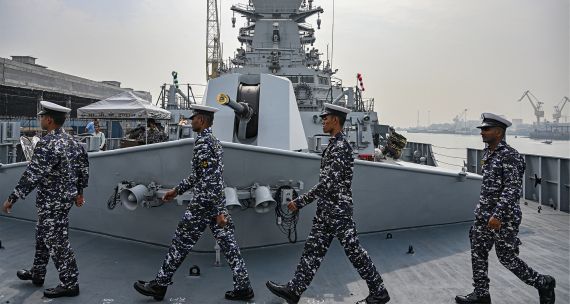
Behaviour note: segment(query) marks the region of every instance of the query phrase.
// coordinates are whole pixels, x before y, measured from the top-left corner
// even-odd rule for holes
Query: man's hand
[[[6,199],[6,200],[3,204],[2,211],[8,214],[12,213],[11,212],[11,208],[12,210],[13,203],[10,199]]]
[[[224,214],[220,214],[216,216],[216,221],[219,226],[223,228],[225,227],[228,221],[227,220]]]
[[[296,202],[295,200],[288,202],[287,208],[292,212],[298,211],[298,206],[297,208]]]
[[[502,224],[500,220],[499,220],[493,216],[489,219],[488,226],[488,227],[494,230],[499,230]]]
[[[162,199],[163,201],[168,202],[166,201],[171,201],[173,199],[178,195],[176,189],[172,189],[165,193],[165,194]]]
[[[84,196],[82,194],[78,194],[76,198],[76,202],[75,203],[77,207],[81,207],[85,203]]]

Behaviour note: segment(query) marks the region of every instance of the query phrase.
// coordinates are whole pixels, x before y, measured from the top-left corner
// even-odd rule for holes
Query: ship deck
[[[0,303],[89,303],[108,304],[131,303],[154,303],[152,299],[138,294],[131,286],[136,279],[149,280],[155,275],[167,248],[73,230],[69,233],[79,266],[81,294],[75,298],[50,299],[42,298],[42,288],[35,287],[30,283],[17,280],[16,270],[31,266],[34,252],[34,223],[0,216],[0,239],[4,248],[0,250]],[[361,242],[371,255],[382,274],[392,299],[391,303],[411,304],[416,303],[453,303],[454,295],[471,291],[470,247],[468,238],[469,222],[451,225],[392,231],[393,239],[386,239],[387,232],[361,235]],[[537,204],[523,205],[524,218],[519,237],[523,243],[520,256],[539,272],[553,275],[557,280],[557,303],[570,303],[569,285],[570,259],[569,214],[547,208],[537,214]],[[214,253],[191,253],[176,274],[163,303],[234,303],[223,299],[223,292],[231,288],[231,273],[227,267],[214,267]],[[338,242],[334,241],[310,288],[304,293],[300,303],[353,303],[367,295],[368,291],[365,283],[351,266]],[[249,303],[283,303],[265,288],[264,283],[268,280],[284,282],[291,277],[303,248],[303,243],[242,250],[257,296]],[[490,253],[491,294],[494,303],[538,303],[537,290],[521,282],[498,262],[495,254]],[[53,287],[58,283],[57,272],[50,261],[45,287]],[[188,277],[188,270],[194,264],[201,268],[200,277]],[[406,254],[410,245],[414,248],[415,254]]]

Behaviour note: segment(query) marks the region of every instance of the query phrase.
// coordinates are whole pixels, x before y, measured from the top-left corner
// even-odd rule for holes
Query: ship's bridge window
[[[319,84],[324,85],[329,85],[329,79],[326,77],[318,76],[319,82]]]
[[[314,82],[314,78],[311,74],[310,76],[301,76],[301,82],[306,83],[314,83],[315,81]]]
[[[287,76],[287,78],[289,78],[292,83],[298,83],[299,81],[299,80],[298,76]]]

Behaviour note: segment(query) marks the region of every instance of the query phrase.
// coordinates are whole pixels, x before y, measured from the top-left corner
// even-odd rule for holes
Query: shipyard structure
[[[52,70],[36,63],[36,58],[29,56],[11,56],[11,59],[0,57],[0,118],[15,118],[36,117],[38,100],[47,100],[72,108],[71,117],[76,117],[76,109],[94,102],[133,89],[127,88],[122,88],[119,81],[96,81]],[[135,91],[149,101],[151,97],[149,92]]]
[[[77,119],[77,109],[97,101],[128,91],[132,91],[140,97],[150,102],[152,97],[150,93],[145,91],[136,91],[130,88],[122,88],[119,81],[96,81],[52,70],[36,63],[37,58],[29,56],[11,56],[11,59],[0,57],[0,163],[7,163],[14,162],[17,158],[16,146],[19,142],[20,135],[29,134],[38,131],[36,115],[38,111],[40,100],[47,100],[71,108],[70,118],[66,123],[66,128],[72,128],[74,132],[80,132],[87,121]]]

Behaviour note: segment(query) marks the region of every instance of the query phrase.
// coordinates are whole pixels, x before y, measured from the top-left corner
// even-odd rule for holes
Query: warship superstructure
[[[362,75],[356,74],[354,81],[358,84],[352,87],[343,86],[342,80],[336,77],[337,69],[333,70],[330,60],[322,58],[322,52],[313,46],[316,40],[315,30],[306,20],[312,16],[318,15],[317,24],[319,29],[321,24],[320,14],[324,13],[322,7],[313,7],[313,1],[291,0],[287,1],[250,1],[248,5],[234,5],[231,9],[245,18],[247,24],[240,28],[238,39],[242,46],[236,50],[236,56],[226,65],[219,65],[219,78],[210,80],[205,97],[206,103],[216,105],[213,97],[221,91],[227,90],[228,95],[238,102],[247,102],[257,114],[252,117],[246,138],[252,138],[252,128],[257,119],[273,119],[271,114],[264,114],[277,111],[263,107],[283,106],[280,117],[293,128],[299,126],[298,119],[302,122],[302,134],[297,131],[292,132],[288,141],[299,139],[303,141],[289,146],[289,150],[302,149],[318,153],[327,143],[328,137],[322,134],[321,122],[318,116],[324,102],[338,104],[353,110],[347,118],[346,133],[357,154],[361,156],[373,154],[375,149],[388,132],[388,126],[379,124],[377,114],[374,110],[374,98],[363,98]],[[222,139],[244,142],[244,138],[230,138],[222,135]],[[280,101],[267,102],[269,91],[272,99],[279,95]],[[227,111],[219,115],[231,119],[232,113]],[[220,130],[228,127],[218,125]],[[271,137],[275,137],[276,133],[269,133]],[[260,144],[267,147],[273,144]],[[275,147],[288,147],[281,144]]]

